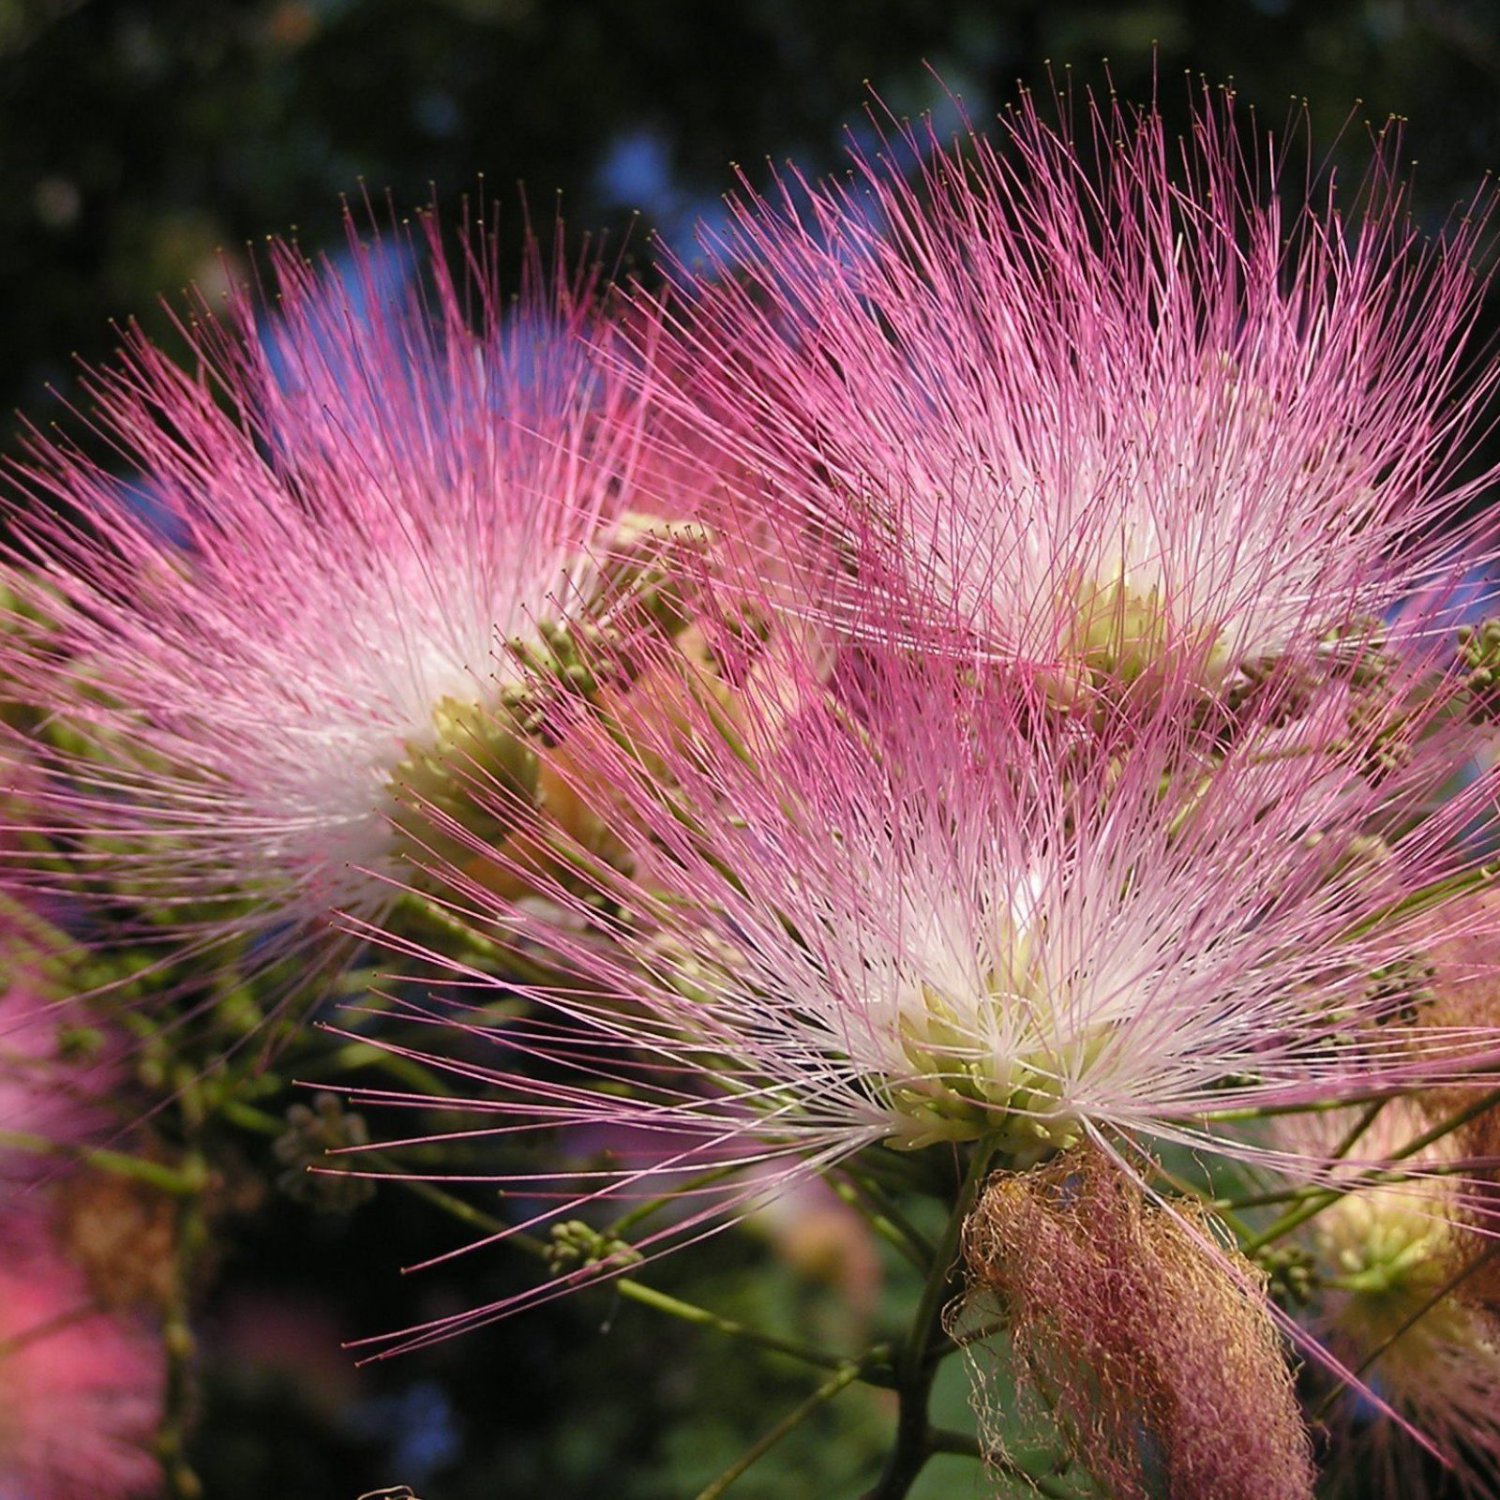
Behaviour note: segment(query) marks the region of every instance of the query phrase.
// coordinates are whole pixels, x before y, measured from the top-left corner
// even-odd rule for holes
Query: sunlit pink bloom
[[[186,368],[134,333],[116,368],[86,377],[98,436],[137,472],[127,484],[63,441],[36,437],[9,520],[19,539],[12,584],[47,623],[15,621],[0,664],[25,700],[73,725],[87,746],[34,750],[55,778],[40,819],[109,840],[80,856],[161,904],[252,899],[261,916],[234,920],[289,929],[337,908],[370,911],[390,894],[375,876],[395,873],[392,789],[404,761],[435,746],[444,707],[490,713],[519,672],[507,640],[539,641],[538,628],[590,594],[611,528],[631,506],[644,403],[596,362],[596,344],[614,336],[595,310],[593,275],[529,265],[517,302],[502,298],[489,237],[478,230],[457,246],[464,275],[450,275],[440,232],[429,224],[425,238],[351,245],[343,269],[308,263],[291,244],[272,248],[275,295],[238,294],[222,321],[202,307],[183,329],[193,360]]]
[[[18,1247],[8,1239],[0,1269],[0,1490],[15,1500],[120,1500],[157,1493],[161,1473],[149,1447],[160,1414],[164,1373],[160,1341],[145,1330],[94,1310],[83,1277],[38,1240]]]
[[[1490,200],[1431,240],[1412,221],[1396,170],[1397,130],[1382,141],[1358,196],[1299,174],[1297,142],[1278,144],[1236,111],[1232,93],[1205,93],[1180,141],[1155,112],[1090,101],[1078,127],[1065,100],[1053,125],[1029,95],[1001,116],[1000,142],[972,133],[948,145],[915,125],[852,153],[850,174],[816,183],[789,174],[765,197],[745,187],[725,230],[704,235],[702,262],[679,267],[673,356],[698,368],[697,422],[758,483],[757,499],[784,525],[838,541],[859,565],[833,597],[834,613],[860,613],[872,592],[905,604],[910,624],[958,626],[972,648],[1049,667],[1139,674],[1160,657],[1192,661],[1212,685],[1244,663],[1306,645],[1359,613],[1379,614],[1421,582],[1448,577],[1466,540],[1493,548],[1493,520],[1458,523],[1488,478],[1459,475],[1497,371],[1471,347],[1485,282],[1472,263]]]
[[[518,986],[539,1013],[497,1024],[466,1012],[463,987],[412,1010],[465,1050],[453,1069],[479,1089],[464,1105],[464,1129],[508,1135],[602,1121],[665,1134],[675,1149],[647,1169],[654,1189],[674,1173],[695,1213],[640,1240],[639,1249],[702,1233],[715,1214],[747,1207],[741,1185],[691,1182],[707,1168],[761,1158],[763,1195],[878,1142],[906,1150],[986,1139],[1014,1166],[1080,1140],[1173,1142],[1259,1159],[1266,1154],[1228,1115],[1244,1109],[1298,1107],[1468,1076],[1500,1050],[1494,1028],[1415,1026],[1374,976],[1439,929],[1455,938],[1481,919],[1471,903],[1404,916],[1400,898],[1475,867],[1479,856],[1457,837],[1493,791],[1492,778],[1382,841],[1369,835],[1445,774],[1467,739],[1450,740],[1439,701],[1413,711],[1428,729],[1404,763],[1379,761],[1378,727],[1327,701],[1297,724],[1246,736],[1217,767],[1197,759],[1181,707],[1086,730],[1039,695],[960,670],[870,660],[834,697],[809,672],[795,720],[779,722],[785,688],[750,684],[743,726],[731,731],[705,707],[692,727],[622,745],[600,733],[592,771],[631,810],[632,878],[596,868],[601,901],[588,907],[559,887],[552,895],[594,930],[466,891],[505,941],[544,943],[579,972],[576,981]],[[595,1196],[631,1196],[637,1174],[600,1169]],[[480,1039],[510,1060],[484,1066]],[[576,1208],[577,1191],[535,1221]],[[557,1278],[540,1295],[557,1295],[577,1278]]]

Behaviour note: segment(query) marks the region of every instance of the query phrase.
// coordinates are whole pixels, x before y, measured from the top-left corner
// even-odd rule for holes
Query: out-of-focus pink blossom
[[[0,1276],[0,1490],[15,1500],[125,1500],[157,1493],[160,1471],[149,1447],[161,1409],[164,1369],[160,1341],[147,1330],[93,1309],[83,1277],[38,1240],[17,1246],[8,1232]]]
[[[1385,1103],[1362,1129],[1357,1110],[1284,1121],[1279,1138],[1295,1152],[1345,1152],[1334,1182],[1347,1191],[1317,1214],[1304,1232],[1317,1287],[1309,1323],[1318,1336],[1451,1464],[1443,1491],[1486,1500],[1500,1496],[1500,1310],[1484,1296],[1496,1245],[1492,1180],[1496,1161],[1470,1161],[1468,1133],[1442,1134],[1420,1101],[1403,1099]],[[1412,1435],[1348,1391],[1334,1408],[1332,1464],[1339,1473],[1363,1478],[1360,1493],[1395,1500],[1417,1500],[1428,1492],[1422,1476],[1430,1465]],[[1434,1135],[1440,1137],[1415,1152],[1411,1146]],[[1384,1180],[1368,1180],[1385,1165]]]
[[[29,894],[0,878],[0,1185],[33,1182],[60,1171],[68,1149],[96,1141],[110,1129],[110,1102],[122,1079],[117,1050],[85,1011],[69,1000],[79,954],[61,932],[44,918]]]
[[[16,970],[0,997],[0,1183],[34,1178],[58,1170],[59,1157],[50,1147],[78,1146],[108,1130],[110,1090],[118,1083],[118,1068],[96,1054],[97,1033],[79,1027],[79,1010],[45,998],[45,990],[29,982],[25,972]],[[5,1143],[6,1133],[35,1139],[18,1148]],[[0,946],[0,964],[12,959]]]

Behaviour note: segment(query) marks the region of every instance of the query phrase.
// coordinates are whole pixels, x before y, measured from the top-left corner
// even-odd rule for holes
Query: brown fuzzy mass
[[[1019,1381],[1050,1410],[1084,1464],[1117,1500],[1310,1500],[1316,1477],[1286,1355],[1257,1288],[1261,1276],[1244,1258],[1206,1249],[1207,1225],[1192,1207],[1170,1213],[1146,1200],[1138,1187],[1100,1153],[1081,1148],[1038,1170],[992,1179],[965,1227],[964,1256],[971,1286],[963,1322],[993,1310],[1010,1331]]]

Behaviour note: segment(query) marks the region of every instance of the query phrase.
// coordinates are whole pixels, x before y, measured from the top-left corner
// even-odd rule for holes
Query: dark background
[[[737,160],[756,182],[787,156],[814,172],[837,166],[844,129],[859,123],[867,79],[897,114],[945,104],[944,83],[980,121],[1053,67],[1100,85],[1104,58],[1123,97],[1145,99],[1157,74],[1164,110],[1183,113],[1185,70],[1236,86],[1272,125],[1305,97],[1319,149],[1343,137],[1357,159],[1368,121],[1408,115],[1419,211],[1436,224],[1500,156],[1500,6],[1493,0],[1160,0],[1092,4],[1058,0],[202,0],[0,0],[0,404],[44,423],[56,409],[46,387],[71,383],[72,358],[105,359],[115,340],[109,321],[134,316],[164,332],[158,296],[244,272],[246,243],[296,228],[305,248],[338,247],[341,195],[387,195],[398,211],[483,190],[512,208],[519,181],[543,220],[560,190],[571,234],[604,230],[649,273],[649,227],[686,247],[697,215],[714,215]],[[578,1299],[403,1362],[356,1373],[338,1341],[507,1293],[535,1274],[498,1253],[426,1280],[393,1273],[443,1243],[409,1198],[383,1195],[350,1216],[315,1219],[281,1199],[223,1227],[216,1282],[201,1291],[202,1385],[194,1460],[212,1500],[347,1500],[373,1486],[407,1481],[427,1500],[515,1496],[690,1496],[811,1388],[805,1371],[751,1361],[709,1336],[601,1298]],[[654,1279],[733,1316],[805,1330],[846,1315],[817,1277],[772,1274],[776,1250],[752,1233],[654,1271]],[[734,1488],[737,1497],[856,1494],[889,1439],[891,1414],[874,1395],[854,1393]],[[943,1460],[920,1495],[975,1494],[975,1468]],[[948,1418],[962,1421],[962,1372],[956,1369]],[[899,1326],[902,1292],[894,1288],[884,1312]]]
[[[1500,112],[1500,18],[1493,0],[1152,0],[1095,4],[1061,0],[228,0],[0,0],[0,407],[46,415],[46,385],[68,380],[71,353],[98,360],[113,344],[109,321],[131,315],[164,327],[155,299],[192,281],[214,286],[221,249],[235,272],[246,242],[296,227],[310,248],[337,243],[340,195],[368,190],[404,209],[474,191],[479,178],[509,207],[522,181],[540,218],[551,218],[553,192],[561,191],[571,231],[625,228],[634,209],[682,244],[697,213],[714,210],[736,160],[763,181],[766,156],[820,170],[837,164],[843,127],[858,118],[868,79],[898,113],[943,99],[929,67],[983,119],[1013,95],[1017,81],[1044,82],[1049,61],[1097,84],[1106,56],[1122,95],[1144,98],[1155,67],[1169,112],[1185,100],[1184,68],[1227,82],[1279,124],[1293,96],[1309,99],[1319,143],[1331,142],[1357,102],[1369,118],[1409,115],[1422,206],[1437,214],[1472,188],[1495,161]],[[647,236],[637,228],[629,245],[648,256]]]

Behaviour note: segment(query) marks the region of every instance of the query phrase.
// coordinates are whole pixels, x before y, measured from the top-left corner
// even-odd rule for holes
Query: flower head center
[[[436,704],[428,733],[407,743],[406,754],[388,781],[389,813],[400,857],[420,868],[440,863],[461,868],[473,862],[481,849],[501,847],[513,832],[519,815],[536,806],[540,776],[538,757],[512,711],[500,705],[492,709],[446,696]]]
[[[1221,630],[1205,621],[1184,621],[1172,607],[1163,583],[1130,577],[1133,570],[1121,563],[1114,575],[1082,580],[1071,590],[1064,607],[1070,613],[1062,646],[1066,658],[1077,664],[1096,686],[1157,680],[1187,664],[1213,686],[1228,668]]]
[[[1082,1139],[1080,1116],[1066,1103],[1071,1081],[1092,1064],[1108,1034],[1105,1026],[1081,1028],[1064,1025],[1042,967],[1032,956],[1028,937],[1021,931],[1005,972],[991,972],[982,991],[960,1003],[925,982],[902,1008],[896,1026],[902,1069],[888,1091],[902,1128],[889,1139],[899,1149],[915,1149],[940,1141],[992,1139],[1014,1167],[1025,1167]]]

